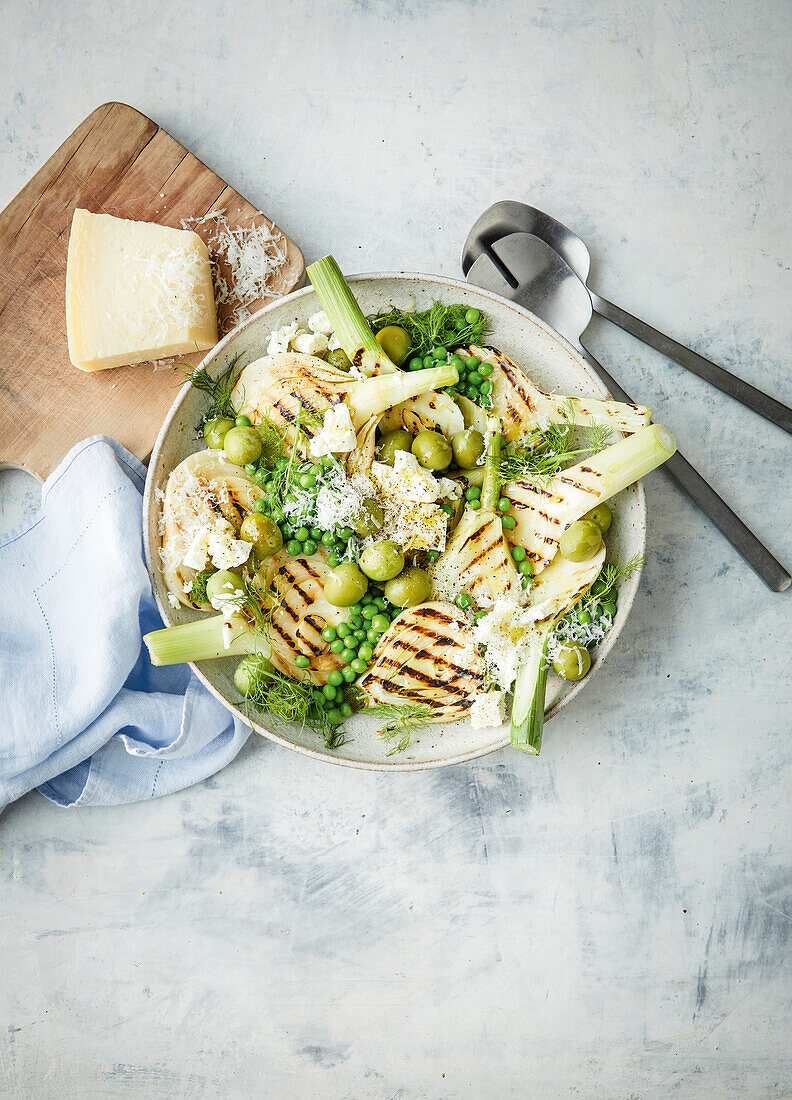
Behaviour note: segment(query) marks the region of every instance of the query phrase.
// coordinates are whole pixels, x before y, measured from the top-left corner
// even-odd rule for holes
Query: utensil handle
[[[774,592],[781,592],[787,589],[792,581],[792,577],[753,533],[681,454],[677,451],[662,467],[677,483],[704,514],[712,521],[764,583]],[[618,400],[630,402],[630,398],[595,358],[583,347],[585,357],[607,387],[612,396]]]
[[[792,409],[685,346],[681,344],[592,291],[591,296],[594,309],[602,316],[723,392],[764,417],[792,435]]]

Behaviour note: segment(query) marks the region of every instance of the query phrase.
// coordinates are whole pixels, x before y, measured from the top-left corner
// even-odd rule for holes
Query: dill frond
[[[382,703],[365,708],[363,713],[368,716],[386,719],[385,724],[378,732],[385,742],[389,742],[399,737],[398,743],[386,754],[390,756],[402,752],[409,746],[412,735],[432,723],[432,710],[424,704],[402,704]]]
[[[241,355],[236,355],[225,370],[212,377],[206,367],[200,366],[197,370],[176,366],[174,370],[186,377],[194,387],[206,393],[209,403],[200,423],[200,427],[209,420],[222,416],[233,418],[237,415],[231,401],[231,395],[242,370],[235,367]]]
[[[368,317],[368,322],[375,334],[388,325],[397,325],[405,329],[411,341],[411,355],[420,357],[428,353],[432,347],[441,346],[451,348],[479,342],[486,333],[490,324],[489,319],[483,312],[475,323],[470,324],[465,321],[465,313],[469,307],[461,304],[446,305],[440,301],[435,301],[429,309],[422,311],[405,311],[394,307],[389,311]]]

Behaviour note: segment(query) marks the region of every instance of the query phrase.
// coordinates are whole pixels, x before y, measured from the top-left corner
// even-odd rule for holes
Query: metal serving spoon
[[[593,308],[590,293],[583,282],[566,262],[547,242],[527,233],[512,233],[494,241],[468,266],[467,277],[469,281],[510,299],[532,311],[580,350],[606,386],[610,394],[618,400],[631,401],[627,394],[582,344],[581,337],[591,321]],[[732,510],[678,451],[662,466],[722,532],[744,559],[772,591],[783,592],[792,582],[792,577]]]
[[[590,252],[582,239],[556,219],[529,205],[514,201],[500,201],[488,208],[475,224],[467,238],[462,254],[462,267],[466,275],[476,259],[496,241],[513,233],[529,233],[546,242],[562,257],[588,290],[593,310],[629,333],[791,434],[792,430],[792,409],[671,338],[600,296],[587,285],[591,264]]]

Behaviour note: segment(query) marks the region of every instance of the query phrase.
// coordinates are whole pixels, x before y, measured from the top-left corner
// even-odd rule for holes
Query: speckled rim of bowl
[[[207,689],[230,712],[255,732],[290,750],[316,760],[354,769],[393,772],[411,772],[447,767],[485,756],[509,745],[509,734],[490,744],[446,758],[411,762],[360,761],[335,757],[328,753],[297,744],[252,720],[218,690],[194,662],[189,666]],[[399,271],[363,273],[345,277],[349,283],[390,279],[407,282],[417,280],[432,283],[443,289],[459,289],[506,307],[542,330],[563,348],[579,365],[590,380],[593,392],[605,395],[606,390],[582,354],[559,333],[530,311],[506,298],[462,280],[438,275]],[[179,391],[160,429],[149,461],[143,499],[143,534],[145,558],[159,612],[166,625],[173,625],[169,607],[160,600],[153,580],[158,548],[151,545],[149,537],[151,509],[158,507],[152,473],[156,468],[159,451],[191,383],[187,381]],[[589,673],[556,702],[545,716],[545,724],[578,695],[608,656],[629,616],[643,572],[639,568],[619,593],[619,617],[598,650]],[[271,311],[287,302],[315,293],[311,284],[270,303],[234,328],[211,349],[201,362],[208,367],[236,336]],[[646,539],[646,504],[643,483],[639,482],[637,488],[638,515],[636,526],[644,551]]]

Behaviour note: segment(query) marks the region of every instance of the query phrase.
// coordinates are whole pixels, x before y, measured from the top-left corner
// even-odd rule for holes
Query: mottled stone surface
[[[319,766],[263,742],[251,742],[232,766],[205,784],[161,801],[115,809],[60,811],[33,793],[0,818],[2,957],[0,988],[0,1095],[15,1097],[553,1098],[780,1097],[792,1094],[790,1051],[790,597],[769,594],[718,535],[660,475],[648,480],[649,560],[632,617],[605,669],[550,727],[538,761],[506,752],[445,772],[390,777]],[[457,274],[460,245],[472,221],[491,200],[507,197],[533,201],[579,229],[594,251],[596,289],[791,403],[790,220],[791,13],[788,4],[511,2],[211,3],[207,0],[68,5],[6,0],[0,22],[10,52],[0,73],[0,200],[5,203],[91,108],[121,98],[153,116],[279,222],[313,259],[331,249],[347,271],[404,268]],[[631,393],[651,404],[695,463],[790,565],[790,438],[601,322],[591,345]],[[0,475],[3,527],[32,512],[36,497],[19,476]]]

